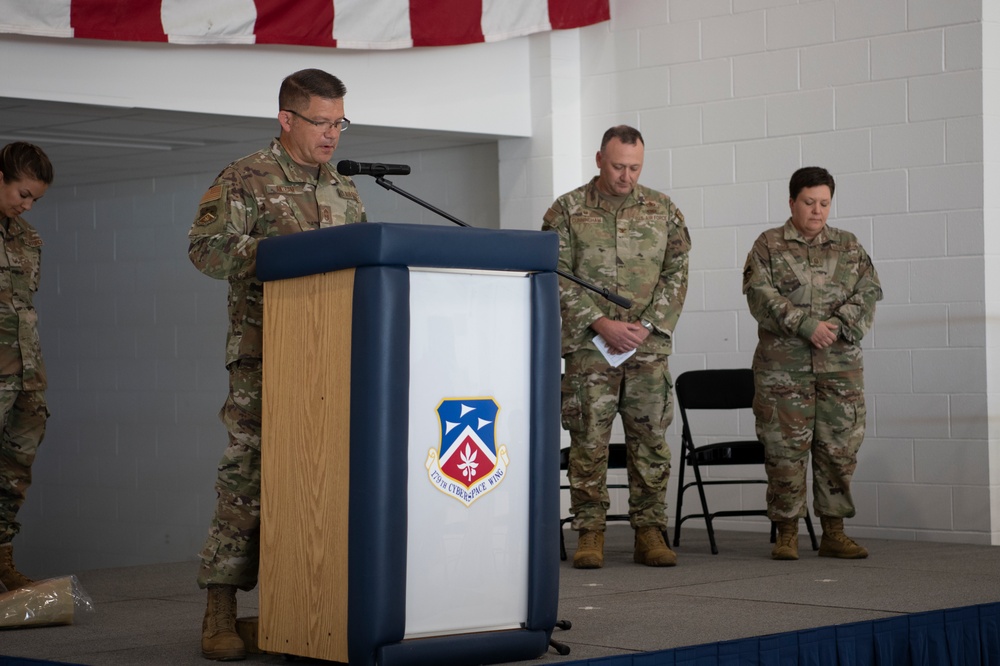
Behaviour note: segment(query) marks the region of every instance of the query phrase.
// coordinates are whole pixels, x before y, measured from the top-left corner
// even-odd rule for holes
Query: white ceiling
[[[218,115],[15,99],[0,97],[0,146],[15,140],[29,141],[43,147],[53,163],[58,187],[107,183],[138,178],[165,177],[196,173],[216,173],[231,161],[262,148],[277,134],[277,120]],[[379,156],[476,144],[497,139],[488,136],[391,128],[376,128],[356,123],[344,134],[334,160],[377,161]]]

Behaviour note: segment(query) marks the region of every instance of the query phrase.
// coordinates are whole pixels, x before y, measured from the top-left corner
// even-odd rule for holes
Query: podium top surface
[[[555,271],[558,260],[558,236],[552,232],[517,230],[495,230],[466,227],[447,227],[428,225],[387,223],[358,223],[264,239],[258,245],[257,276],[262,282],[292,278],[363,266],[405,266],[431,268],[526,271]]]

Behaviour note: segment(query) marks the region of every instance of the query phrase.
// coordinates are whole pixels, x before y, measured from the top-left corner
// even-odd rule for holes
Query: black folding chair
[[[718,554],[712,520],[718,517],[767,516],[766,508],[713,511],[709,510],[705,490],[705,486],[748,484],[767,484],[766,478],[742,478],[704,479],[701,468],[737,465],[753,465],[763,470],[765,460],[763,444],[758,439],[722,441],[695,447],[689,415],[691,410],[731,410],[748,409],[752,407],[755,390],[752,369],[721,369],[683,372],[675,381],[675,392],[682,421],[682,452],[679,469],[674,538],[674,547],[679,545],[680,529],[683,522],[692,518],[704,518],[712,553]],[[682,514],[684,492],[692,487],[697,487],[702,513]],[[805,520],[813,550],[818,550],[818,545],[812,522],[807,509]],[[685,469],[690,467],[695,479],[685,483]],[[775,540],[776,524],[771,524],[771,543]]]
[[[627,452],[625,443],[610,443],[608,457],[608,470],[619,469],[626,470]],[[572,515],[561,519],[559,524],[560,542],[560,554],[561,560],[567,560],[567,554],[563,527],[574,519]],[[560,469],[565,472],[568,468],[569,446],[560,450]],[[606,521],[629,521],[629,515],[625,514],[610,514],[605,517]],[[623,489],[628,490],[628,483],[608,483],[609,492],[616,489]],[[566,485],[561,485],[561,490],[569,490],[568,481]]]

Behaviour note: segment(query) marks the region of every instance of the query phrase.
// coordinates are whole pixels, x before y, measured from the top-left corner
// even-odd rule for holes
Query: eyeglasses
[[[308,118],[291,109],[282,109],[287,112],[326,132],[332,129],[337,129],[342,132],[346,130],[350,126],[351,122],[347,117],[334,121],[319,121]]]

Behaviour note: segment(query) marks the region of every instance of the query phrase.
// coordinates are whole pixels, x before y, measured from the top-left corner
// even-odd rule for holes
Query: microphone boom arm
[[[381,175],[376,177],[376,183],[385,189],[395,192],[431,211],[460,226],[471,227],[471,225],[398,187]],[[600,295],[620,307],[627,308],[632,307],[632,301],[618,294],[607,289],[593,284],[556,267],[555,272],[562,277],[570,280],[579,285]]]

